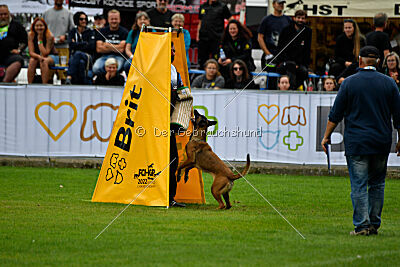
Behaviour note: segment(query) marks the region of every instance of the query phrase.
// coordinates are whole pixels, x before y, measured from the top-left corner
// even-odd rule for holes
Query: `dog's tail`
[[[229,178],[231,180],[235,180],[240,178],[246,175],[250,168],[250,156],[251,155],[247,154],[247,162],[245,167],[243,171],[241,172],[243,173],[239,173]]]

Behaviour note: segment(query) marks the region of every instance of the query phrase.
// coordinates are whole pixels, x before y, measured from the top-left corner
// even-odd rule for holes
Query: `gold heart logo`
[[[56,107],[53,103],[45,101],[47,102],[43,102],[36,106],[35,111],[35,117],[40,124],[54,141],[57,141],[65,132],[69,127],[73,124],[77,117],[77,110],[75,106],[72,103],[64,101],[65,102],[60,102]],[[72,108],[74,112],[73,118],[69,121],[57,135],[54,134],[43,121],[40,117],[38,113],[40,108],[46,105],[50,106],[53,110],[57,111],[61,106],[68,106]]]
[[[268,125],[273,122],[276,117],[278,116],[280,111],[279,106],[275,105],[276,104],[270,105],[263,104],[258,107],[258,112],[264,120]],[[264,107],[268,109],[268,114],[269,112],[270,108],[275,107],[277,109],[276,113],[272,118],[271,120],[268,120],[263,114],[261,110],[262,107]],[[266,116],[269,117],[268,115]]]

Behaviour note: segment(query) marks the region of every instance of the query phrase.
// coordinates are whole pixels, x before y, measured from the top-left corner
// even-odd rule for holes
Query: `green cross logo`
[[[297,151],[299,147],[303,145],[303,137],[301,136],[299,136],[298,132],[294,130],[290,131],[289,131],[288,135],[284,136],[283,139],[283,143],[287,146],[290,151]]]

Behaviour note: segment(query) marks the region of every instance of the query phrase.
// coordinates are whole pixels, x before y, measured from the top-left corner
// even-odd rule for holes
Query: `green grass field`
[[[100,232],[126,205],[118,204],[90,203],[99,171],[92,169],[24,168],[0,167],[0,265],[56,265],[129,265],[134,266],[155,265],[208,266],[224,266],[313,265],[400,265],[400,180],[387,180],[383,222],[379,235],[366,237],[352,237],[348,234],[353,228],[349,180],[342,177],[327,177],[251,175],[245,177],[307,238],[303,239],[242,179],[237,180],[231,194],[232,210],[216,211],[217,203],[210,194],[211,175],[204,175],[207,205],[189,205],[185,208],[167,208],[130,206],[98,239],[94,239]]]

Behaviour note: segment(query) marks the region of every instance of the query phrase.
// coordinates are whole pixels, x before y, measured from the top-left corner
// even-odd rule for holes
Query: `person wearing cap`
[[[95,29],[100,29],[105,27],[106,23],[106,21],[103,15],[99,14],[97,14],[94,16],[94,20],[93,27]]]
[[[111,57],[105,61],[105,67],[106,73],[99,74],[94,81],[95,86],[96,85],[102,85],[119,86],[123,86],[125,82],[125,80],[123,76],[117,72],[118,66],[118,62],[115,58]]]
[[[321,143],[323,150],[327,153],[325,145],[330,143],[330,137],[335,128],[341,120],[345,118],[345,128],[344,135],[345,151],[351,186],[351,198],[353,206],[353,218],[354,230],[349,235],[376,235],[381,224],[381,216],[384,199],[385,178],[388,158],[392,144],[392,118],[394,127],[398,133],[398,141],[394,150],[400,157],[400,95],[396,84],[393,79],[375,70],[379,60],[379,50],[372,46],[365,46],[360,50],[359,59],[360,71],[344,80],[337,95],[329,115],[327,125],[323,139]]]
[[[285,0],[274,0],[272,5],[274,10],[270,15],[265,16],[262,20],[260,25],[258,29],[258,42],[263,52],[261,60],[262,68],[264,68],[269,61],[275,56],[279,53],[278,47],[279,37],[283,29],[289,25],[291,21],[290,17],[283,14],[284,6],[286,2]]]

